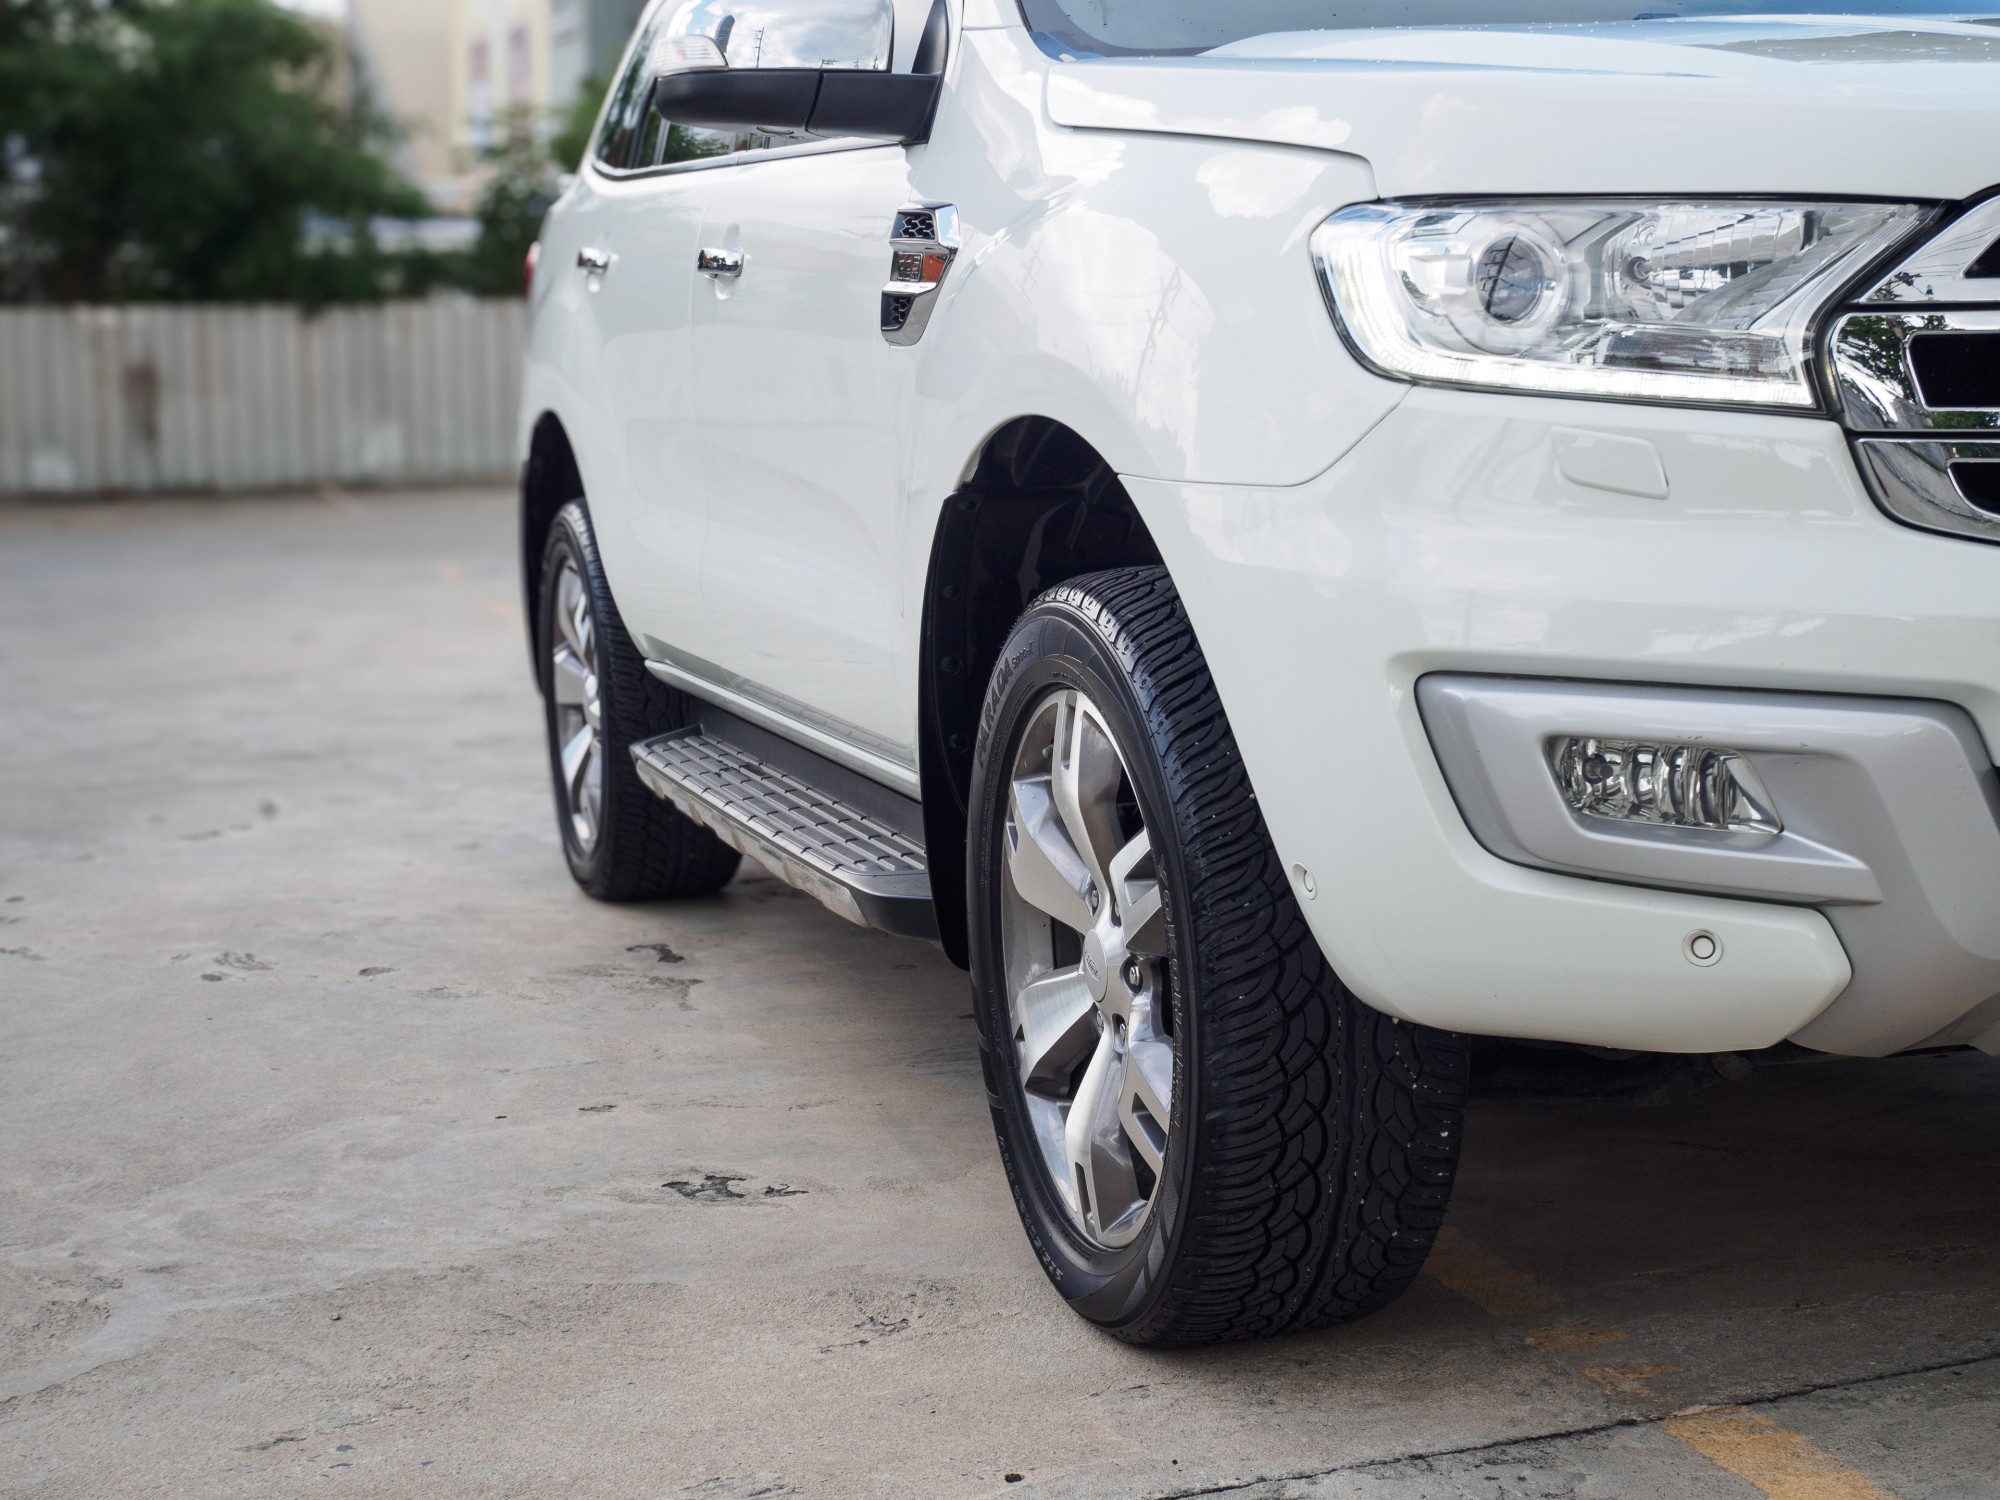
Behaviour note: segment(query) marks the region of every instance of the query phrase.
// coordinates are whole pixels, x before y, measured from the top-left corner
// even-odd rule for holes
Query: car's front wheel
[[[741,856],[645,787],[632,766],[630,745],[688,723],[687,698],[652,677],[623,623],[604,576],[587,509],[574,501],[557,513],[543,553],[536,638],[545,700],[548,745],[563,846],[572,875],[585,893],[604,901],[637,901],[712,894],[733,878]]]
[[[1042,595],[1015,626],[990,683],[974,773],[970,875],[974,978],[990,1103],[1016,1205],[1047,1274],[1079,1314],[1136,1343],[1192,1344],[1305,1329],[1362,1316],[1392,1301],[1418,1273],[1442,1220],[1457,1159],[1467,1065],[1464,1039],[1394,1021],[1358,1001],[1328,967],[1272,845],[1189,621],[1163,568],[1129,568],[1082,577]]]

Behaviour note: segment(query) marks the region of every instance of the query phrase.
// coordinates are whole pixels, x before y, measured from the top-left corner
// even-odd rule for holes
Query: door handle
[[[599,276],[607,274],[613,263],[614,257],[610,252],[585,246],[577,251],[576,265],[589,274]]]
[[[743,273],[745,262],[744,252],[740,249],[703,248],[698,252],[697,269],[700,274],[713,278],[728,277],[740,277]]]

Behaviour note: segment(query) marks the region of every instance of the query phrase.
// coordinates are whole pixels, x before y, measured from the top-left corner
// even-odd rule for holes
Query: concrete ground
[[[714,901],[611,909],[577,896],[560,861],[520,634],[507,496],[483,494],[0,508],[0,1493],[9,1497],[188,1496],[1041,1497],[1755,1497],[2000,1497],[2000,1063],[1975,1055],[1784,1067],[1650,1104],[1489,1094],[1475,1103],[1450,1235],[1412,1295],[1372,1321],[1323,1334],[1197,1353],[1142,1353],[1076,1322],[1046,1285],[1014,1220],[981,1106],[964,978],[928,949],[852,928],[753,870]]]

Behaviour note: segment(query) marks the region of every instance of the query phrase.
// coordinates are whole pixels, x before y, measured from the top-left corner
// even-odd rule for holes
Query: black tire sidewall
[[[690,700],[654,678],[643,655],[626,629],[604,572],[586,505],[578,499],[557,512],[543,553],[535,620],[549,759],[559,829],[567,863],[578,886],[592,899],[617,902],[675,899],[714,894],[734,876],[742,856],[652,792],[641,780],[629,748],[651,737],[687,726],[691,721]],[[580,847],[569,819],[557,737],[558,711],[553,698],[553,643],[558,637],[556,617],[557,586],[564,563],[574,563],[582,582],[595,636],[604,802],[593,848]]]
[[[1196,971],[1177,893],[1187,888],[1170,796],[1130,668],[1120,663],[1093,622],[1066,602],[1044,599],[1023,615],[1003,649],[989,696],[973,770],[968,871],[970,946],[975,1000],[988,1093],[1004,1167],[1024,1226],[1043,1269],[1076,1313],[1113,1332],[1145,1323],[1169,1283],[1200,1146],[1188,1122],[1199,1118],[1201,1039],[1188,981]],[[1168,988],[1175,1035],[1175,1085],[1168,1149],[1152,1210],[1141,1233],[1129,1246],[1109,1251],[1082,1238],[1056,1192],[1027,1114],[1011,1032],[1011,1010],[1002,952],[999,904],[1007,877],[1000,851],[1012,761],[1034,707],[1059,687],[1084,692],[1104,715],[1124,755],[1145,824],[1152,831],[1167,925]]]
[[[557,514],[543,557],[538,604],[538,667],[544,706],[545,733],[557,819],[566,859],[576,882],[587,891],[593,888],[606,865],[613,834],[612,798],[618,793],[612,765],[607,764],[597,840],[588,851],[578,843],[569,813],[569,796],[561,768],[558,709],[553,690],[553,651],[558,632],[556,617],[559,578],[565,561],[574,563],[590,609],[599,652],[599,697],[602,721],[600,755],[615,717],[611,673],[604,670],[603,653],[610,643],[598,601],[599,585],[595,547],[586,513],[574,502]]]

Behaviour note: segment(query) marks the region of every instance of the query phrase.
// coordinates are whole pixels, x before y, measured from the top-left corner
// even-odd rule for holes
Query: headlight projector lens
[[[1489,245],[1479,258],[1474,281],[1482,307],[1488,316],[1501,323],[1515,324],[1527,321],[1553,293],[1556,285],[1549,262],[1532,242],[1517,234],[1509,234]]]

